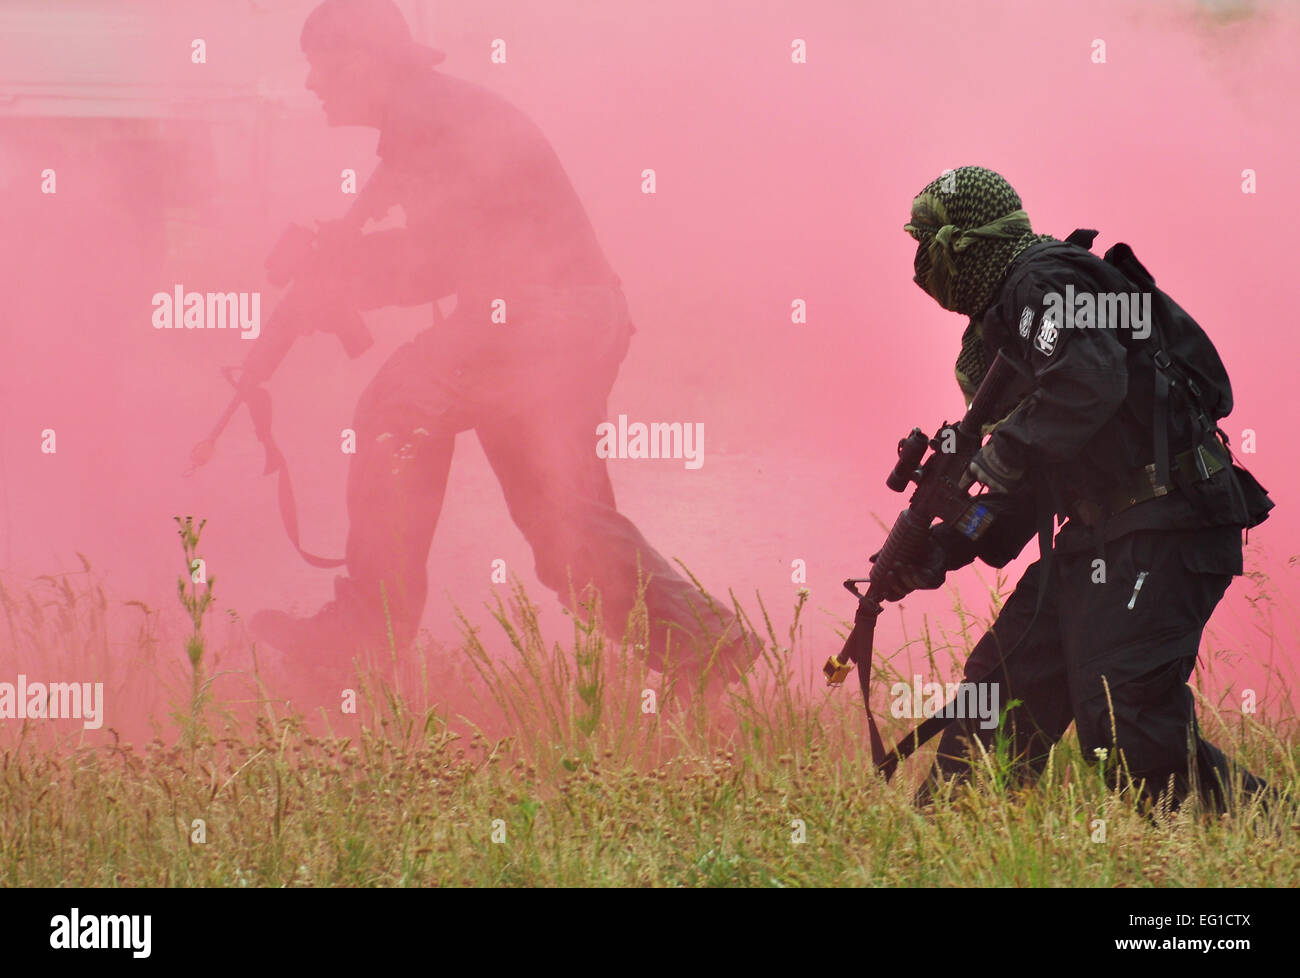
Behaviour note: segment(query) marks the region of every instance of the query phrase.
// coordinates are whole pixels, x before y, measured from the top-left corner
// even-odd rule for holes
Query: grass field
[[[766,634],[764,655],[751,679],[715,710],[685,704],[626,652],[647,634],[643,608],[633,613],[622,648],[604,638],[594,607],[574,617],[572,635],[543,636],[528,597],[516,588],[490,627],[465,624],[461,649],[421,649],[420,661],[359,677],[357,713],[291,707],[261,666],[231,675],[218,671],[205,624],[213,582],[177,588],[194,631],[183,649],[160,648],[153,625],[159,613],[142,605],[132,658],[111,662],[107,599],[87,566],[85,575],[46,578],[20,597],[7,585],[0,595],[7,616],[6,673],[58,663],[125,677],[109,690],[124,699],[150,682],[171,695],[173,707],[151,742],[128,743],[106,727],[99,739],[49,721],[0,722],[0,883],[6,886],[954,886],[1291,886],[1300,876],[1300,816],[1292,809],[1250,807],[1220,818],[1187,806],[1170,817],[1149,819],[1134,809],[1132,793],[1107,789],[1099,766],[1084,762],[1071,729],[1036,788],[1010,788],[1006,756],[984,756],[970,781],[918,812],[911,794],[929,759],[924,751],[889,785],[872,776],[856,689],[829,690],[791,664],[808,662],[802,595],[779,630],[760,607],[755,630]],[[1206,736],[1277,785],[1300,791],[1295,712],[1281,696],[1253,716],[1200,700]],[[983,623],[959,605],[953,648],[922,635],[925,656],[959,658]],[[202,527],[181,526],[188,564]],[[476,694],[451,706],[438,695],[451,688]],[[892,679],[887,661],[878,665],[882,683]]]

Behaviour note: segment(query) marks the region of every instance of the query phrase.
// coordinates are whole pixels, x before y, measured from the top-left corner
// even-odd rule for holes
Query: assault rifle
[[[236,374],[232,367],[222,367],[222,374],[235,389],[234,395],[208,436],[193,448],[186,476],[211,460],[218,439],[241,402],[248,401],[256,425],[262,385],[270,379],[297,339],[311,331],[322,330],[336,333],[350,357],[360,356],[374,342],[357,311],[331,305],[312,291],[320,288],[328,271],[323,249],[317,247],[315,233],[295,223],[287,228],[264,263],[271,283],[281,287],[294,281],[294,287],[277,306],[265,328]],[[268,473],[273,470],[268,452]]]
[[[296,509],[288,469],[271,433],[271,399],[264,386],[299,338],[312,332],[330,332],[337,335],[350,359],[358,357],[374,343],[364,321],[347,296],[347,251],[354,237],[359,239],[359,222],[343,220],[341,230],[325,236],[298,225],[289,225],[264,263],[272,285],[294,285],[277,306],[240,368],[222,367],[222,374],[236,391],[206,438],[193,447],[185,475],[190,476],[213,457],[218,439],[242,402],[248,405],[256,433],[266,452],[265,474],[280,472],[279,497],[282,519],[292,542],[307,562],[318,567],[339,567],[344,561],[311,555],[300,547]]]
[[[829,658],[823,669],[829,686],[840,686],[856,664],[867,717],[874,765],[889,779],[900,762],[943,725],[924,725],[886,754],[868,699],[875,624],[882,611],[887,579],[899,569],[920,564],[928,551],[930,527],[937,518],[972,540],[978,540],[993,521],[989,509],[961,483],[971,461],[982,445],[985,426],[999,420],[1030,386],[1025,370],[999,351],[962,419],[954,425],[945,421],[932,439],[916,427],[898,443],[898,461],[885,482],[892,491],[903,493],[912,482],[917,485],[906,509],[900,513],[874,562],[868,578],[845,580],[844,587],[859,598],[854,626],[839,656]],[[867,583],[865,593],[857,587]]]

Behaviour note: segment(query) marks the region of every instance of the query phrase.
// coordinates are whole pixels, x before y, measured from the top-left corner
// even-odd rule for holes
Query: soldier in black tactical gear
[[[1100,259],[1088,251],[1096,231],[1076,231],[1065,242],[1034,233],[1016,192],[1000,175],[978,166],[947,171],[915,197],[906,230],[917,240],[915,282],[945,308],[969,317],[955,369],[968,401],[999,350],[1032,370],[1034,389],[1019,404],[1008,404],[966,477],[988,488],[982,499],[999,515],[991,530],[974,543],[943,523],[932,528],[929,558],[899,574],[891,598],[942,584],[945,573],[978,559],[1003,567],[1038,533],[1041,555],[1029,568],[965,666],[965,680],[1000,683],[999,702],[1022,701],[1008,716],[1012,746],[1027,778],[1041,773],[1051,747],[1074,720],[1085,759],[1108,757],[1112,776],[1120,760],[1151,802],[1163,794],[1175,806],[1192,792],[1217,811],[1232,804],[1235,784],[1252,794],[1265,786],[1199,735],[1189,680],[1204,626],[1234,576],[1243,573],[1242,530],[1262,523],[1273,504],[1261,486],[1234,461],[1216,421],[1231,410],[1231,389],[1218,356],[1198,325],[1163,293],[1124,244]],[[939,779],[968,771],[974,739],[990,748],[995,731],[968,719],[947,726],[921,800],[929,797]],[[1052,542],[1054,518],[1065,523]]]

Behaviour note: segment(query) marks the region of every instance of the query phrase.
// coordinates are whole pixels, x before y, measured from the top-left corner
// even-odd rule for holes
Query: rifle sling
[[[336,568],[345,565],[345,559],[324,558],[305,551],[301,545],[295,499],[289,469],[283,455],[276,444],[271,429],[271,397],[263,387],[255,387],[245,392],[244,397],[250,412],[256,435],[266,451],[266,465],[263,474],[279,473],[278,496],[281,518],[288,536],[297,551],[308,564],[320,568]]]
[[[866,712],[873,763],[879,766],[886,760],[883,740],[870,707],[869,692],[875,625],[881,609],[879,604],[865,596],[860,599],[853,629],[846,643],[845,653],[858,663],[858,675]]]

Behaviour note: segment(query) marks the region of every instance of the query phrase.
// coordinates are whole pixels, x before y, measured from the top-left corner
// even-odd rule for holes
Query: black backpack
[[[1167,294],[1157,287],[1154,278],[1126,243],[1118,243],[1105,252],[1103,260],[1121,273],[1136,290],[1149,293],[1152,298],[1152,333],[1149,339],[1156,368],[1155,416],[1153,420],[1154,454],[1159,484],[1169,485],[1168,456],[1168,425],[1170,393],[1176,393],[1184,408],[1192,412],[1196,443],[1214,432],[1231,455],[1228,438],[1217,423],[1232,411],[1233,397],[1228,374],[1212,342],[1201,326]],[[1089,249],[1098,231],[1078,228],[1065,239],[1066,243]]]
[[[1248,516],[1247,528],[1261,524],[1274,506],[1266,491],[1233,453],[1228,436],[1217,423],[1233,409],[1233,398],[1228,374],[1210,338],[1193,318],[1156,285],[1154,278],[1126,243],[1118,243],[1105,253],[1103,260],[1119,272],[1136,288],[1152,295],[1152,357],[1156,367],[1153,432],[1157,484],[1169,485],[1168,423],[1170,394],[1175,392],[1182,408],[1191,411],[1197,443],[1213,434],[1221,444],[1234,476],[1234,488]],[[1089,251],[1098,231],[1078,228],[1064,240]]]
[[[1233,399],[1229,378],[1215,347],[1203,329],[1192,317],[1157,286],[1154,279],[1127,244],[1119,243],[1107,251],[1103,259],[1115,267],[1138,288],[1152,294],[1154,327],[1158,334],[1157,348],[1163,348],[1177,369],[1185,375],[1189,391],[1199,401],[1209,420],[1216,422],[1232,413]]]

